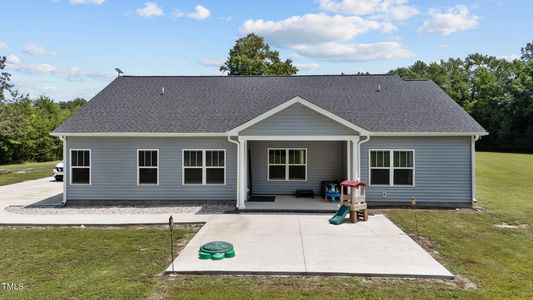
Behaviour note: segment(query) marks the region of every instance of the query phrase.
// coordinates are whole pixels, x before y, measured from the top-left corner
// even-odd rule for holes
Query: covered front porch
[[[323,203],[321,197],[321,186],[324,181],[341,181],[347,179],[359,179],[359,149],[362,142],[369,141],[369,132],[298,96],[297,96],[228,132],[228,139],[232,142],[238,144],[237,163],[237,208],[242,209],[255,207],[283,210],[291,209],[300,210],[335,209],[336,204]],[[250,196],[267,195],[276,196],[274,201],[260,203],[249,201]],[[315,195],[314,199],[281,196],[294,195],[298,192],[311,192]]]
[[[332,212],[338,209],[339,201],[324,201],[321,185],[325,182],[339,182],[346,179],[355,179],[359,178],[358,150],[359,136],[280,136],[276,137],[268,136],[239,136],[240,150],[238,155],[240,172],[238,178],[239,193],[238,206],[239,210],[254,211],[275,211],[284,212],[297,211],[320,212]],[[296,195],[298,191],[311,192],[313,196],[305,195]]]

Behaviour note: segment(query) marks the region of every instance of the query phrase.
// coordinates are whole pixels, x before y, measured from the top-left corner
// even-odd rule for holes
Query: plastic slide
[[[350,207],[348,206],[343,206],[345,205],[341,206],[337,212],[333,217],[329,219],[329,223],[331,224],[338,225],[342,223],[346,216],[350,211]]]

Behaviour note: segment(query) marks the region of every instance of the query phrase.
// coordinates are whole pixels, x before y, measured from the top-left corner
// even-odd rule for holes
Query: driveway
[[[146,224],[168,224],[168,218],[173,213],[145,214],[123,214],[117,215],[103,214],[99,215],[91,214],[59,214],[47,215],[43,214],[35,215],[31,215],[19,214],[6,211],[5,208],[9,206],[54,206],[61,205],[62,199],[63,183],[55,181],[52,177],[35,180],[27,181],[10,185],[0,186],[0,225],[123,225]],[[214,215],[204,214],[182,213],[174,216],[175,223],[202,223],[206,222]]]
[[[238,215],[221,215],[208,221],[189,243],[175,260],[173,265],[175,273],[284,274],[317,275],[345,275],[434,278],[453,278],[452,274],[402,231],[383,215],[370,216],[368,222],[346,223],[337,226],[328,224],[328,215],[261,215],[242,214]],[[219,261],[209,260],[199,260],[198,249],[204,243],[217,240],[228,241],[234,245],[236,257]],[[171,264],[166,272],[173,272]]]

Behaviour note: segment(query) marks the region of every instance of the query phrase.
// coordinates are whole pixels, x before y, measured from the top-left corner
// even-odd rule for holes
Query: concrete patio
[[[171,266],[167,267],[167,272],[182,273],[270,274],[327,275],[345,275],[428,278],[453,278],[452,274],[402,231],[383,215],[371,216],[368,222],[360,222],[355,224],[347,223],[336,226],[328,224],[329,215],[265,215],[241,214],[239,215],[221,215],[210,219],[182,251]],[[237,257],[218,261],[198,259],[198,249],[204,243],[218,240],[228,241],[234,245]]]

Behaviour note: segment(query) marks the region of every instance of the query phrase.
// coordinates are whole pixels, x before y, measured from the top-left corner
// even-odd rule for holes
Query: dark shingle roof
[[[301,97],[371,132],[485,132],[483,128],[433,82],[428,80],[405,81],[394,75],[317,75],[310,76],[124,76],[116,78],[84,107],[56,129],[54,133],[149,132],[180,133],[207,132],[225,132],[297,96]]]

